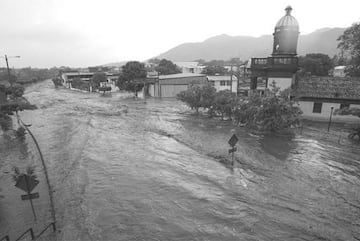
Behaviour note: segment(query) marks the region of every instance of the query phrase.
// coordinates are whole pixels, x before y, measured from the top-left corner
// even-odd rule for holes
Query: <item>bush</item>
[[[227,116],[231,119],[232,114],[237,104],[237,99],[236,94],[231,92],[228,90],[224,90],[216,93],[215,96],[213,103],[213,109],[216,114],[220,115],[222,120],[225,116]]]
[[[216,92],[212,86],[206,85],[202,86],[196,85],[190,85],[187,90],[178,94],[177,98],[187,104],[191,109],[195,109],[197,113],[201,107],[209,110],[211,116],[215,115],[220,116],[222,120],[226,115],[229,119],[233,118],[235,123],[249,126],[249,127],[262,130],[277,131],[295,126],[299,124],[299,118],[302,112],[299,107],[294,106],[294,102],[290,100],[288,91],[280,92],[273,82],[271,86],[271,90],[267,90],[266,94],[262,96],[255,94],[245,98],[240,99],[233,93],[227,90]]]

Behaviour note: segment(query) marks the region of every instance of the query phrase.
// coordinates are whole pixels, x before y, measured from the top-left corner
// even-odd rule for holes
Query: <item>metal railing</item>
[[[54,222],[53,222],[51,223],[41,232],[39,233],[41,234],[37,235],[35,239],[39,238],[51,225],[53,229],[53,232],[56,232],[56,227]]]
[[[31,240],[35,240],[41,237],[45,232],[45,231],[49,229],[49,227],[52,227],[54,233],[55,231],[56,233],[56,227],[55,222],[52,222],[43,229],[39,234],[40,235],[35,236],[33,229],[31,228],[28,229],[18,237],[15,241],[18,241],[22,239],[26,234],[30,233]],[[10,241],[10,237],[7,235],[0,239],[0,241]]]
[[[4,237],[0,239],[0,241],[10,241],[10,239],[8,235],[4,236]]]

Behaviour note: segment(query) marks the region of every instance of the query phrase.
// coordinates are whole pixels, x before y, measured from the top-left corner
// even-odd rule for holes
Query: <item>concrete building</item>
[[[303,117],[310,119],[323,120],[328,120],[332,110],[346,108],[351,108],[353,107],[360,108],[360,78],[340,77],[308,77],[298,80],[294,87],[295,96],[297,97],[299,106],[303,113]],[[350,120],[359,121],[359,118],[355,116],[344,116],[336,115],[331,117],[335,121],[348,121]]]
[[[180,74],[164,75],[160,75],[157,79],[153,79],[149,84],[148,93],[150,96],[157,97],[170,97],[174,98],[179,93],[187,89],[189,84],[207,84],[207,78],[204,74],[183,73]]]
[[[295,74],[298,69],[298,60],[296,51],[299,32],[299,26],[297,21],[291,14],[292,9],[289,5],[285,10],[286,12],[285,16],[280,19],[275,26],[272,56],[265,58],[252,58],[250,63],[251,79],[251,90],[257,90],[257,79],[260,77],[266,79],[266,88],[274,81],[278,87],[282,90],[289,88],[295,83]]]
[[[216,75],[214,76],[207,76],[208,81],[214,86],[217,91],[226,90],[232,90],[230,91],[237,94],[238,82],[237,78],[234,74],[231,79],[231,76]]]
[[[334,66],[333,75],[335,77],[344,77],[346,76],[345,72],[346,66],[336,66],[335,68]]]
[[[62,73],[61,77],[63,81],[63,85],[69,88],[72,88],[72,81],[77,78],[81,79],[83,81],[90,81],[92,77],[93,77],[95,73],[93,72],[66,72]],[[111,73],[106,73],[107,77],[107,82],[100,83],[102,87],[108,86],[106,87],[110,87],[113,89],[110,91],[114,92],[118,90],[118,87],[116,86],[116,82],[118,78],[119,77],[115,74]]]
[[[201,74],[205,66],[200,66],[198,62],[193,61],[191,62],[174,62],[174,64],[175,64],[181,69],[182,73],[188,73]]]

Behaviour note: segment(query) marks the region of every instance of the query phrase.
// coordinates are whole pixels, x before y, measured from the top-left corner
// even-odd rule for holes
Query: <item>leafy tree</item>
[[[339,48],[343,51],[350,56],[350,63],[345,70],[348,75],[353,76],[360,76],[360,22],[356,23],[354,23],[351,27],[347,28],[344,32],[337,40],[340,41],[338,45],[338,49]]]
[[[189,85],[187,90],[181,92],[177,95],[177,99],[178,99],[186,103],[191,109],[195,109],[197,114],[198,114],[199,108],[209,109],[209,113],[212,113],[212,109],[213,103],[216,93],[216,89],[209,83],[204,85],[193,84]]]
[[[120,89],[132,92],[134,92],[134,93],[137,98],[137,92],[141,90],[144,86],[144,82],[147,75],[146,68],[145,70],[144,64],[141,63],[137,61],[130,61],[125,64],[122,68],[122,72],[119,77],[117,84],[118,88]]]
[[[274,82],[270,86],[270,90],[263,96],[257,95],[253,95],[246,99],[239,102],[238,108],[235,112],[235,119],[238,123],[242,123],[254,128],[262,130],[271,131],[278,131],[292,127],[299,124],[299,118],[302,112],[298,106],[294,106],[294,102],[290,100],[286,91],[280,92],[278,86],[277,88]]]
[[[217,75],[215,74],[224,75],[226,72],[227,74],[227,71],[223,66],[215,65],[209,65],[207,66],[203,69],[202,74],[211,75]]]
[[[304,56],[300,56],[299,59],[299,65],[305,72],[309,72],[313,75],[320,76],[327,76],[329,72],[329,71],[332,67],[332,62],[329,56],[325,54],[317,53],[310,53],[312,54],[307,54]]]
[[[181,71],[178,66],[171,61],[166,59],[161,59],[157,67],[155,67],[155,70],[161,74],[164,75],[172,74],[181,73]]]
[[[52,78],[53,84],[54,82],[55,87],[62,86],[62,82],[61,78],[57,77],[56,78]]]
[[[100,83],[103,82],[107,82],[107,78],[106,73],[102,72],[96,72],[91,79],[90,83],[91,85],[94,89],[98,89],[100,87]]]
[[[199,113],[199,109],[201,106],[201,87],[198,85],[192,84],[190,85],[189,85],[186,91],[184,91],[180,92],[177,96],[177,100],[178,99],[186,103],[191,109],[195,109],[197,114]]]
[[[336,115],[351,115],[356,116],[360,118],[360,108],[345,108],[341,109],[336,109],[334,113]],[[349,135],[348,137],[352,139],[353,139],[357,136],[360,142],[360,125],[355,127],[354,127],[352,131]]]
[[[211,109],[214,103],[214,101],[216,94],[216,90],[209,82],[201,87],[201,93],[200,106],[205,109],[209,109],[211,113]]]
[[[231,119],[232,114],[234,109],[235,108],[237,103],[236,94],[228,90],[224,90],[217,92],[215,96],[213,105],[213,109],[215,113],[220,114],[222,120],[225,116],[227,116]]]

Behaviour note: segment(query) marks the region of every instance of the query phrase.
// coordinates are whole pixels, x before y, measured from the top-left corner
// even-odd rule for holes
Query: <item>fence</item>
[[[54,222],[53,222],[48,225],[36,236],[32,228],[27,229],[27,230],[18,237],[15,241],[18,241],[25,237],[28,233],[30,234],[31,240],[35,240],[41,237],[45,232],[47,230],[52,226],[53,232],[56,232],[56,226]],[[10,237],[7,235],[0,239],[0,241],[10,241]]]

